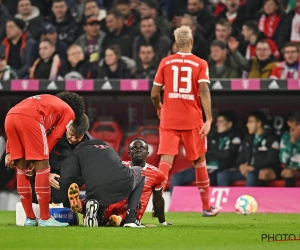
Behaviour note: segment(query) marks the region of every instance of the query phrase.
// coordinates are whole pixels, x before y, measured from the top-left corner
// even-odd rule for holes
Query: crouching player
[[[65,161],[61,169],[60,182],[60,189],[64,207],[70,207],[73,212],[84,212],[79,197],[79,189],[76,181],[81,176],[86,187],[87,202],[85,207],[86,211],[84,222],[84,226],[89,227],[94,227],[104,225],[103,220],[105,210],[109,205],[120,201],[128,197],[128,207],[126,211],[126,217],[124,223],[124,227],[145,227],[136,220],[135,210],[138,205],[144,186],[145,180],[142,168],[136,167],[128,168],[122,162],[118,154],[105,142],[101,140],[90,140],[79,144]]]
[[[141,221],[148,204],[151,194],[153,194],[153,204],[156,215],[161,225],[172,225],[172,223],[168,223],[165,219],[164,208],[164,199],[162,195],[163,188],[166,181],[166,177],[162,171],[156,167],[150,165],[146,163],[146,159],[149,153],[147,143],[141,139],[137,138],[130,143],[128,151],[131,161],[123,163],[129,167],[137,166],[141,167],[144,171],[145,177],[145,183],[143,191],[141,197],[139,205],[136,211],[136,217],[138,221]],[[104,220],[107,226],[120,226],[125,219],[126,215],[127,200],[126,199],[118,203],[110,205],[105,211]]]

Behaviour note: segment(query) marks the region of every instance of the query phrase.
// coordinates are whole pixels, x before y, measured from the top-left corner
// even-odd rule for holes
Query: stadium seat
[[[13,178],[3,186],[4,191],[5,190],[15,190],[17,187],[17,178]]]
[[[159,143],[159,131],[158,126],[154,125],[146,125],[144,126],[140,126],[136,133],[126,138],[124,145],[124,151],[122,157],[121,157],[123,161],[129,161],[130,159],[128,153],[128,148],[131,141],[136,138],[140,138],[146,141],[148,145],[149,149],[149,154],[147,158],[147,163],[157,167],[159,162],[160,157],[157,154],[158,147]]]
[[[179,172],[192,166],[192,162],[186,159],[186,155],[183,143],[180,143],[178,150],[178,154],[175,157],[171,171],[169,172],[169,176],[167,184],[165,190],[169,190],[170,186],[171,179],[174,174]]]
[[[100,139],[105,141],[118,153],[119,153],[121,144],[123,137],[123,132],[121,128],[117,122],[113,121],[95,121],[93,125],[89,132],[91,136],[95,139]]]
[[[242,187],[246,186],[246,181],[244,180],[238,180],[240,181],[235,181],[230,183],[230,186],[238,187]]]

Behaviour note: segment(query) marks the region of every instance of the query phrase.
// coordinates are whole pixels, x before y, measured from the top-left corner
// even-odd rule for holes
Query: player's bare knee
[[[193,161],[194,166],[199,163],[205,160],[205,154],[201,156],[197,159]]]
[[[32,161],[32,165],[33,165],[35,170],[38,171],[42,170],[48,167],[49,166],[49,162],[48,159],[43,159],[45,160],[40,160]]]
[[[14,160],[14,164],[19,168],[24,169],[28,168],[31,162],[26,160],[24,159],[26,158],[20,158],[22,159],[18,159]]]

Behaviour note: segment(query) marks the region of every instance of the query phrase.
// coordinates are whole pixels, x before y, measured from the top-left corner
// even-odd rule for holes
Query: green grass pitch
[[[283,249],[294,250],[300,250],[300,241],[274,242],[262,241],[262,234],[295,234],[299,239],[300,233],[300,214],[257,214],[250,216],[243,216],[232,213],[220,213],[217,217],[209,218],[203,218],[201,213],[166,213],[168,221],[174,222],[174,226],[158,226],[154,228],[84,228],[81,223],[79,227],[57,228],[40,228],[36,227],[32,228],[19,227],[15,225],[15,212],[2,211],[0,214],[0,249],[49,249],[53,250],[60,249],[80,249],[84,250],[95,249],[152,249],[156,250],[165,249],[173,250],[178,249],[217,250],[221,249],[230,250],[263,250],[268,249],[272,250]],[[158,224],[156,219],[152,219],[150,213],[145,213],[142,223]]]

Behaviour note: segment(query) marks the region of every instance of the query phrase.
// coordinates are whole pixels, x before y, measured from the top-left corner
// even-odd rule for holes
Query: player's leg
[[[181,131],[182,137],[183,142],[185,147],[187,159],[192,160],[195,169],[196,185],[199,191],[202,202],[203,212],[203,216],[213,216],[217,214],[218,210],[210,205],[210,195],[209,191],[210,185],[208,173],[206,166],[206,162],[205,153],[207,150],[207,145],[206,138],[201,138],[199,134],[200,128],[187,131]]]
[[[30,164],[30,162],[25,160],[25,152],[22,134],[22,131],[20,131],[20,120],[24,117],[21,115],[11,114],[6,116],[5,123],[5,129],[6,133],[9,143],[10,152],[10,157],[16,167],[17,173],[16,178],[17,176],[17,188],[20,199],[26,215],[26,220],[25,225],[30,226],[35,226],[37,225],[36,221],[36,217],[33,210],[32,205],[32,191],[30,182],[30,178],[26,174],[26,169]]]
[[[25,159],[31,161],[34,169],[36,173],[35,184],[35,189],[40,209],[40,213],[39,226],[68,226],[68,223],[61,223],[57,221],[52,217],[50,217],[49,205],[51,196],[49,179],[50,173],[49,158],[49,154],[46,131],[43,125],[38,122],[35,118],[31,117],[26,117],[22,119],[25,120],[27,125],[20,127],[19,129],[25,151]]]
[[[164,173],[167,178],[169,177],[169,171],[171,170],[175,155],[177,155],[180,138],[180,133],[174,130],[166,129],[160,127],[159,130],[160,141],[159,143],[158,154],[161,155],[161,156],[158,168]]]
[[[128,198],[128,203],[127,214],[124,223],[124,227],[144,227],[136,218],[136,213],[135,211],[138,206],[141,197],[145,182],[145,176],[144,176],[142,168],[136,166],[131,168],[133,172],[134,178],[134,182],[133,189],[129,195]]]

